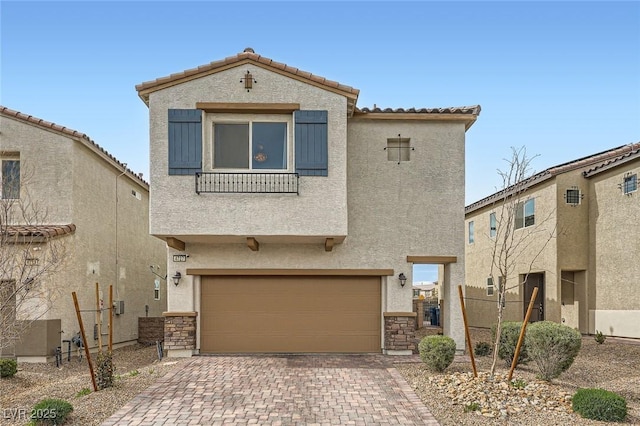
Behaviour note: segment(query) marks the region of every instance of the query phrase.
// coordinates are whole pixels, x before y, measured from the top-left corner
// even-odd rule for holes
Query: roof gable
[[[82,143],[102,158],[116,167],[124,170],[129,177],[136,181],[148,191],[149,184],[137,174],[128,168],[116,158],[95,142],[84,133],[29,115],[8,108],[0,105],[0,115],[26,123],[40,128],[49,131],[74,139]]]
[[[136,85],[139,97],[148,105],[150,93],[159,90],[236,67],[249,64],[265,69],[308,84],[345,96],[347,100],[347,110],[349,117],[353,114],[359,93],[359,90],[290,66],[273,60],[257,54],[251,48],[247,48],[242,52],[233,56],[181,72]]]

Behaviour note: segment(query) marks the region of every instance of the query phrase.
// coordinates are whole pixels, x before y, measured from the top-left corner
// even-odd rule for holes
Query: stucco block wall
[[[580,169],[556,176],[557,200],[557,228],[558,267],[562,270],[584,270],[588,269],[589,243],[589,199],[588,195],[589,189],[588,183],[582,176]],[[579,205],[574,206],[566,203],[566,190],[574,187],[578,188],[583,196]]]
[[[590,190],[589,199],[590,211],[589,215],[590,223],[589,233],[591,250],[590,257],[592,267],[588,279],[589,315],[589,332],[601,331],[608,335],[640,338],[640,299],[638,292],[640,281],[640,263],[637,258],[640,251],[640,231],[638,225],[640,214],[640,192],[636,191],[630,195],[624,195],[618,185],[622,183],[624,174],[629,172],[640,175],[640,159],[609,171],[598,174],[589,179]]]
[[[151,181],[154,189],[151,195],[151,233],[155,235],[189,236],[207,235],[230,236],[347,236],[347,188],[346,183],[347,165],[345,144],[347,139],[346,98],[258,67],[251,66],[254,77],[259,81],[249,93],[238,83],[248,66],[239,66],[218,73],[164,89],[150,94]],[[196,194],[194,176],[168,176],[168,108],[194,109],[197,102],[299,103],[302,110],[328,110],[328,152],[329,169],[327,177],[299,177],[299,194]],[[203,113],[205,136],[203,140],[203,168],[211,172],[211,116]],[[289,125],[289,158],[293,155],[293,126]],[[280,117],[292,123],[292,113]],[[291,159],[289,172],[294,172]],[[228,119],[239,118],[229,114]]]

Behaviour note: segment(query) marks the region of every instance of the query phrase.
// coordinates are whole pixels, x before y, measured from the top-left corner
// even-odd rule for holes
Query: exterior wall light
[[[400,273],[398,277],[398,278],[400,282],[401,287],[404,287],[406,283],[407,279],[404,273]]]
[[[181,274],[178,270],[173,277],[172,275],[173,282],[175,286],[178,286],[179,283],[181,278],[182,278]]]

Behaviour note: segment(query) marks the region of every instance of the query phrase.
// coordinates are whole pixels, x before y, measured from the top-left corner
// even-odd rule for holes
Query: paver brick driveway
[[[169,373],[133,399],[103,423],[103,426],[120,425],[205,425],[228,424],[289,425],[435,425],[439,424],[398,372],[391,365],[390,358],[382,355],[258,355],[254,356],[209,356],[195,357]]]

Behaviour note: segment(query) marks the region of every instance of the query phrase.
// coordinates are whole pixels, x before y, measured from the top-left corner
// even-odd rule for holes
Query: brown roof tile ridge
[[[479,115],[482,106],[477,105],[454,107],[436,107],[428,108],[424,107],[420,108],[415,107],[405,108],[382,108],[374,105],[373,108],[364,107],[362,108],[356,108],[356,112],[367,113],[419,113],[436,114],[440,113],[459,114],[472,114]]]
[[[614,151],[610,157],[603,160],[602,162],[587,170],[583,171],[583,175],[586,177],[595,172],[606,167],[626,158],[636,155],[640,155],[640,142],[635,142],[637,143],[632,143],[613,150]]]
[[[568,171],[598,163],[600,163],[596,168],[601,166],[611,160],[634,151],[634,145],[636,145],[635,149],[639,148],[640,144],[628,144],[597,153],[592,155],[575,160],[549,168],[548,170],[555,175]]]
[[[35,225],[10,225],[6,227],[7,234],[14,236],[32,236],[55,237],[74,233],[76,229],[76,225],[72,223],[68,224],[56,225],[49,224]]]
[[[115,157],[94,141],[86,134],[73,129],[68,128],[46,120],[22,113],[0,105],[0,114],[18,119],[22,121],[34,124],[43,128],[52,130],[62,134],[82,139],[99,150],[107,156],[148,188],[150,184],[147,182],[137,174],[127,167],[126,164],[121,162]]]

